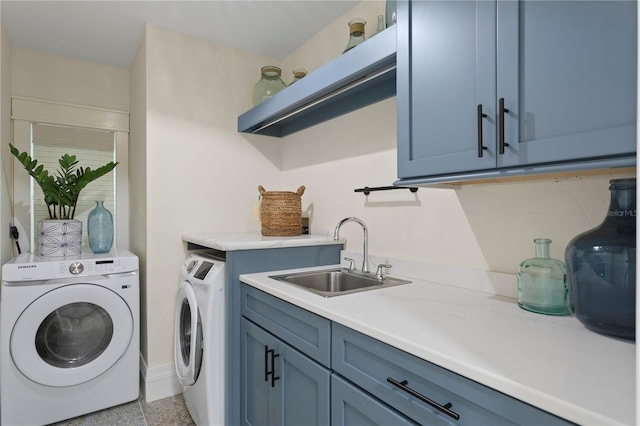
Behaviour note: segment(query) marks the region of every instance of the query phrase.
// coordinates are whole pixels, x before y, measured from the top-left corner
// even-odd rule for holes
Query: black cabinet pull
[[[483,143],[483,124],[482,120],[488,116],[482,112],[482,104],[477,105],[477,115],[478,145],[478,157],[481,158],[483,157],[483,151],[488,149]]]
[[[275,358],[280,356],[278,355],[280,354],[275,354],[275,350],[272,350],[271,357],[271,364],[272,368],[271,375],[271,388],[275,387],[275,381],[280,379],[280,377],[275,375]]]
[[[460,415],[450,410],[452,403],[447,403],[443,406],[431,400],[423,395],[412,389],[408,387],[408,381],[406,380],[399,382],[395,380],[388,376],[387,381],[388,382],[422,401],[441,412],[455,419],[456,420],[460,420]]]
[[[269,382],[269,377],[271,377],[271,387],[275,387],[275,381],[281,378],[275,375],[275,358],[280,356],[279,354],[275,354],[275,349],[268,349],[268,345],[265,345],[265,361],[264,359],[265,367],[265,381]]]
[[[505,147],[509,146],[509,144],[505,142],[505,114],[511,111],[504,107],[504,98],[499,98],[499,118],[500,122],[499,131],[499,153],[503,155],[505,151]]]
[[[268,349],[268,345],[265,345],[264,364],[264,370],[265,376],[264,380],[267,381],[268,381],[269,377],[269,362],[268,364],[270,350]]]

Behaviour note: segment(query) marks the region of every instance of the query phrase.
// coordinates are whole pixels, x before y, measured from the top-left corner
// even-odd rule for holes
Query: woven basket
[[[296,192],[276,191],[266,191],[261,185],[258,187],[261,197],[260,214],[261,222],[261,232],[263,236],[296,236],[301,235],[302,231],[301,208],[301,197],[304,193],[305,187],[301,185]]]

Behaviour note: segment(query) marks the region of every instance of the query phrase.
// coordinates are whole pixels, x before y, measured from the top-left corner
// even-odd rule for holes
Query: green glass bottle
[[[347,52],[359,44],[365,41],[365,30],[366,20],[359,18],[354,18],[348,22],[349,27],[350,31],[350,36],[346,47],[343,53]]]
[[[294,77],[292,81],[289,85],[291,85],[298,81],[306,76],[308,72],[306,69],[302,68],[297,68],[293,70],[293,75]]]
[[[270,98],[277,93],[286,87],[285,83],[281,80],[281,69],[276,66],[265,66],[261,68],[261,78],[254,87],[253,92],[253,105],[255,106],[265,100]]]
[[[376,32],[372,35],[374,36],[380,33],[386,29],[385,27],[384,20],[384,15],[378,15],[377,22],[377,27]]]
[[[520,264],[518,272],[518,305],[523,309],[538,313],[550,315],[570,315],[572,311],[571,295],[566,276],[566,266],[564,262],[550,258],[550,239],[534,239],[536,257],[525,260]]]

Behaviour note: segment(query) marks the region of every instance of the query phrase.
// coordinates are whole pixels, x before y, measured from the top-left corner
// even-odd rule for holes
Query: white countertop
[[[603,336],[588,330],[573,316],[557,317],[537,314],[521,310],[513,298],[410,278],[413,283],[390,288],[325,298],[291,285],[268,278],[274,272],[240,275],[241,281],[291,303],[396,347],[414,355],[573,422],[584,425],[635,424],[635,343]],[[320,268],[306,268],[288,271],[301,271]]]
[[[335,242],[331,236],[309,235],[303,235],[291,237],[273,237],[263,236],[259,233],[190,233],[182,235],[182,239],[187,242],[197,244],[204,247],[225,251],[294,247],[339,244],[343,241]]]

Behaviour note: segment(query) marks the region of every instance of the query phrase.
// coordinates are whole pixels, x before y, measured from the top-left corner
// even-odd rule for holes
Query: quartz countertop
[[[188,233],[182,235],[183,241],[205,247],[225,251],[261,249],[309,246],[337,244],[342,244],[343,240],[339,241],[335,241],[331,236],[315,235],[302,235],[290,237],[279,237],[263,236],[259,233]]]
[[[241,281],[288,302],[396,347],[409,353],[575,423],[587,425],[635,424],[635,343],[605,336],[589,331],[573,316],[556,317],[537,314],[519,309],[516,299],[455,286],[410,278],[411,284],[326,298],[268,277],[275,272],[240,275]],[[305,268],[286,271],[293,272],[324,268]]]

